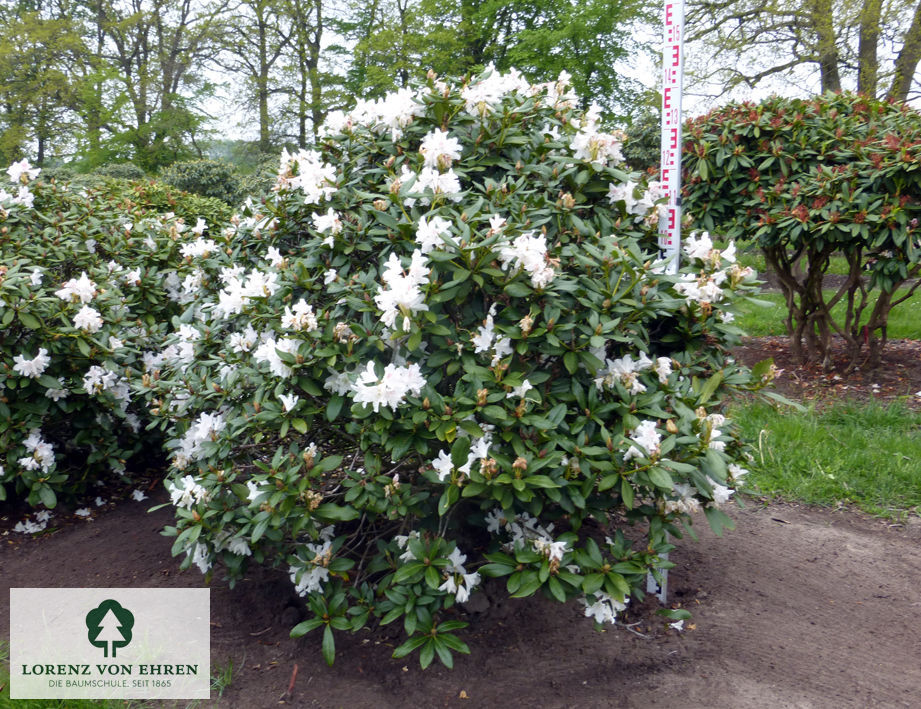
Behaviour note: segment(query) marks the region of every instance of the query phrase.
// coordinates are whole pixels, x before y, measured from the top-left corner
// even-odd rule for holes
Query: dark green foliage
[[[231,164],[215,160],[196,160],[194,161],[174,163],[161,172],[160,180],[181,190],[206,197],[219,199],[229,204],[235,204],[241,197],[241,179]]]
[[[853,362],[868,342],[871,363],[876,362],[886,339],[886,323],[892,307],[911,295],[892,297],[901,284],[918,274],[921,261],[918,220],[921,215],[921,115],[907,106],[842,92],[807,100],[773,97],[760,104],[732,104],[689,122],[686,129],[684,196],[686,210],[706,229],[714,229],[732,238],[754,241],[764,251],[769,267],[776,271],[790,306],[789,332],[795,355],[827,361],[829,339],[834,332],[848,340]],[[844,284],[831,296],[822,295],[822,283],[832,255],[838,253],[845,257],[850,268]],[[830,308],[843,299],[848,305],[844,319],[832,318]],[[880,297],[871,304],[870,289],[880,289]]]
[[[145,172],[139,167],[132,163],[114,163],[100,166],[93,171],[100,176],[131,180],[137,180],[146,178]]]

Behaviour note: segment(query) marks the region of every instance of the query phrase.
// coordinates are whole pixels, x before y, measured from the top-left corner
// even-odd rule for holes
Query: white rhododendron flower
[[[55,462],[54,457],[54,449],[51,444],[43,440],[41,431],[37,428],[32,428],[28,436],[22,443],[30,455],[19,459],[18,463],[22,467],[28,470],[36,470],[40,469],[44,472],[49,472]]]
[[[547,264],[547,247],[545,235],[534,236],[532,230],[519,236],[510,244],[503,245],[500,249],[500,260],[504,270],[523,268],[531,277],[531,283],[536,288],[542,288],[549,284],[555,274],[553,268]]]
[[[443,173],[431,167],[423,167],[416,179],[416,187],[419,192],[429,190],[436,196],[443,196],[454,202],[460,201],[462,194],[459,178],[452,168]],[[420,200],[422,204],[427,204],[431,201],[427,198]]]
[[[310,332],[318,329],[318,322],[312,306],[301,298],[293,307],[287,305],[281,320],[282,327],[295,330]]]
[[[479,79],[467,85],[462,89],[461,94],[465,101],[466,111],[476,116],[483,117],[495,112],[499,107],[504,97],[517,92],[523,94],[531,93],[531,85],[517,70],[512,69],[506,74],[501,74],[491,62]]]
[[[299,396],[294,394],[279,394],[278,397],[282,404],[285,412],[289,412],[294,409],[297,404],[299,400]]]
[[[278,178],[275,186],[275,190],[302,190],[307,204],[316,204],[331,197],[337,190],[335,169],[327,163],[323,162],[320,154],[312,150],[301,149],[295,154],[291,154],[285,148],[282,153]]]
[[[173,466],[181,470],[185,468],[189,462],[199,459],[202,454],[202,444],[207,441],[215,441],[226,426],[223,414],[219,413],[201,413],[178,442],[177,450],[173,457]]]
[[[246,327],[243,332],[236,332],[231,334],[228,339],[228,343],[230,348],[233,352],[240,353],[251,351],[258,341],[258,334],[253,328],[251,324],[247,323]]]
[[[42,347],[34,358],[28,359],[22,354],[14,356],[14,363],[13,370],[22,377],[37,378],[42,375],[50,363],[50,358],[46,349]]]
[[[276,339],[270,336],[254,351],[253,356],[257,362],[265,362],[269,364],[270,370],[275,376],[287,378],[293,373],[293,369],[284,362],[278,354],[278,350],[295,356],[302,341],[290,338],[282,338]]]
[[[467,573],[463,563],[466,559],[466,555],[462,554],[459,549],[455,548],[448,557],[449,564],[443,570],[444,583],[437,589],[450,594],[455,594],[455,600],[459,603],[466,603],[469,599],[470,592],[482,582],[479,572]]]
[[[267,249],[266,255],[266,259],[273,268],[280,268],[284,263],[284,258],[277,247],[272,246]]]
[[[316,230],[322,232],[328,232],[333,236],[341,233],[343,229],[343,225],[339,216],[332,208],[329,208],[326,214],[320,214],[316,213],[311,216]]]
[[[601,591],[597,591],[592,594],[591,602],[587,597],[580,598],[580,602],[585,606],[585,616],[591,618],[597,623],[601,624],[608,623],[612,624],[616,623],[616,615],[626,609],[626,602],[630,601],[628,597],[622,602]]]
[[[453,465],[450,454],[443,450],[438,453],[438,456],[430,463],[435,470],[440,482],[444,482],[449,478],[451,473],[453,470]]]
[[[673,492],[677,499],[664,501],[664,509],[666,514],[676,513],[683,514],[692,514],[696,512],[700,509],[700,503],[696,496],[698,492],[696,488],[689,484],[679,483],[673,483]]]
[[[367,366],[353,386],[352,393],[355,402],[371,406],[375,413],[379,411],[381,406],[386,406],[394,410],[402,403],[407,395],[418,396],[426,383],[418,364],[413,363],[407,366],[398,366],[390,363],[385,367],[383,375],[379,378],[375,371],[374,362],[368,362]]]
[[[295,591],[302,597],[310,593],[322,592],[324,583],[329,579],[329,572],[327,567],[331,559],[332,553],[332,544],[330,539],[327,539],[320,544],[308,543],[304,545],[306,555],[297,554],[297,565],[289,565],[289,574],[291,581],[295,586]]]
[[[6,171],[11,181],[15,183],[25,183],[36,178],[41,171],[41,168],[33,168],[27,159],[23,159],[10,165]]]
[[[461,158],[461,144],[457,138],[449,136],[447,131],[439,129],[434,129],[423,138],[419,150],[424,158],[424,166],[429,168],[448,169],[453,161]]]
[[[707,260],[713,248],[713,244],[709,235],[706,231],[698,235],[695,231],[687,236],[683,242],[682,247],[689,259],[694,259]]]
[[[103,321],[98,311],[88,305],[84,305],[74,318],[74,327],[81,329],[89,333],[94,333],[99,331],[103,325]]]
[[[570,146],[576,159],[584,160],[599,169],[611,164],[618,164],[623,163],[624,157],[621,151],[624,135],[619,131],[612,133],[598,131],[597,126],[600,115],[600,107],[593,103],[585,115],[585,119],[580,125],[580,130],[573,138]]]
[[[624,455],[624,462],[634,458],[652,457],[658,454],[661,440],[661,435],[656,430],[656,425],[655,421],[648,420],[640,423],[633,433],[631,440],[637,445],[642,447],[642,451],[632,444]]]
[[[61,299],[70,302],[80,302],[85,304],[90,302],[95,296],[97,292],[97,288],[96,283],[90,280],[85,271],[83,271],[78,279],[71,279],[64,284],[61,289],[57,290],[54,294]]]
[[[217,243],[210,239],[199,238],[192,242],[184,244],[180,247],[180,251],[183,256],[187,258],[205,258],[218,249]]]
[[[427,284],[429,272],[425,258],[420,250],[415,250],[412,255],[411,265],[405,274],[399,259],[395,254],[391,254],[387,262],[382,277],[387,289],[381,289],[374,297],[375,303],[382,312],[381,321],[390,328],[394,328],[399,315],[403,316],[402,328],[405,332],[410,330],[412,313],[429,310],[419,286]]]
[[[616,382],[620,382],[628,391],[632,395],[643,393],[647,388],[639,379],[639,374],[656,366],[644,352],[640,352],[638,360],[634,361],[631,354],[626,354],[623,358],[605,360],[605,366],[598,371],[594,381],[597,388],[601,389],[602,387],[613,388]]]
[[[441,237],[449,234],[450,222],[442,217],[436,215],[429,220],[425,215],[420,218],[416,232],[416,242],[422,255],[426,254],[433,250],[444,246],[444,242]]]

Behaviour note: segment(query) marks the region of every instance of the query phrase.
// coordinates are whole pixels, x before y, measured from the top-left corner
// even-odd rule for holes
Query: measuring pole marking
[[[663,258],[670,259],[667,268],[668,273],[678,273],[681,238],[681,186],[680,171],[681,167],[683,60],[684,0],[665,2],[664,11],[662,97],[661,122],[660,184],[668,199],[666,208],[660,219],[658,244]],[[667,602],[668,570],[661,570],[662,584],[658,583],[651,573],[647,577],[647,592],[655,594],[663,605]],[[669,557],[667,553],[662,555],[665,560]]]

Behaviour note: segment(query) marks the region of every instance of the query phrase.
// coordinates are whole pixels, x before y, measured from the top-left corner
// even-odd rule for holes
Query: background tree
[[[701,59],[691,72],[698,84],[716,84],[716,94],[723,95],[737,87],[751,88],[770,77],[793,78],[801,83],[804,71],[817,76],[820,93],[850,88],[874,97],[905,101],[918,92],[917,70],[921,52],[921,2],[900,0],[799,0],[793,3],[769,0],[692,0],[687,15],[687,37],[690,42],[699,42],[702,49],[696,53]],[[720,58],[718,62],[710,61],[716,53]]]
[[[71,69],[79,60],[82,48],[80,36],[74,23],[68,18],[49,18],[32,11],[7,13],[0,34],[0,140],[0,156],[7,164],[24,156],[30,144],[34,144],[36,165],[43,165],[52,143],[66,142],[76,120],[73,110],[76,97]]]
[[[103,59],[116,70],[120,85],[116,101],[125,105],[118,137],[129,149],[135,162],[149,171],[190,154],[189,144],[194,145],[196,132],[200,130],[206,117],[196,105],[196,98],[210,88],[204,78],[203,67],[219,52],[217,38],[225,30],[222,15],[228,0],[200,3],[189,0],[135,0],[113,5],[100,0],[85,0],[89,14],[97,23],[97,30],[104,40]]]
[[[634,38],[636,24],[650,18],[644,6],[633,0],[614,2],[591,0],[579,3],[562,0],[517,0],[498,2],[494,0],[376,0],[353,10],[350,37],[355,43],[355,58],[349,73],[348,87],[356,93],[381,93],[409,83],[410,78],[421,78],[430,68],[441,75],[478,70],[491,62],[503,71],[515,66],[533,81],[555,79],[563,69],[569,72],[576,92],[598,102],[609,116],[631,114],[640,86],[615,68],[618,61],[650,49]]]
[[[248,104],[255,107],[259,124],[258,144],[260,151],[269,152],[272,148],[270,105],[271,96],[284,91],[275,69],[283,55],[289,48],[294,30],[291,18],[287,13],[279,12],[278,3],[267,0],[242,0],[233,13],[224,37],[222,57],[217,63],[243,79],[239,89]]]

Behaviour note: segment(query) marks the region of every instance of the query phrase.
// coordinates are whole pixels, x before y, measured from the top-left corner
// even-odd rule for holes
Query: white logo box
[[[10,588],[10,690],[12,699],[78,698],[93,699],[209,699],[210,690],[210,589],[118,588]]]

